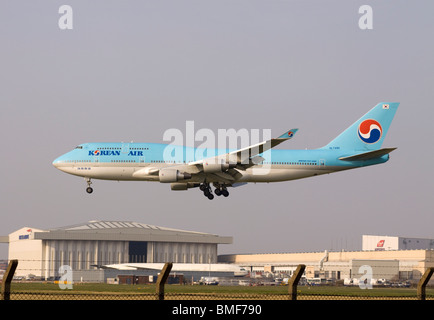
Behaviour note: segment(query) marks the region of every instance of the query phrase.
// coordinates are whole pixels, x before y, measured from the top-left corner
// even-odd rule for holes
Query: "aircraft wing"
[[[243,170],[247,168],[261,163],[264,159],[258,155],[292,138],[299,129],[291,129],[278,137],[268,140],[221,155],[192,162],[189,163],[188,166],[197,168],[196,172],[213,172],[224,171],[236,167]]]
[[[143,174],[148,175],[159,175],[160,182],[171,183],[180,180],[190,179],[193,175],[204,175],[207,181],[218,181],[232,186],[242,175],[240,172],[245,170],[250,167],[260,164],[265,159],[258,155],[292,138],[299,129],[291,129],[278,137],[220,155],[184,164],[177,164],[163,168],[145,168],[134,173],[134,175],[139,175]]]

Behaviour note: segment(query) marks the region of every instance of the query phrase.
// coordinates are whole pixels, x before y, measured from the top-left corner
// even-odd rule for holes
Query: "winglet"
[[[288,131],[283,134],[276,139],[291,139],[295,134],[298,130],[299,129],[292,129]]]

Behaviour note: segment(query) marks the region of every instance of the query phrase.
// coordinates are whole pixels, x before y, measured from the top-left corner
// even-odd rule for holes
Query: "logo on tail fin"
[[[359,138],[364,142],[369,144],[376,143],[381,138],[382,134],[382,128],[380,124],[380,123],[375,120],[371,119],[366,119],[359,124],[358,131]]]

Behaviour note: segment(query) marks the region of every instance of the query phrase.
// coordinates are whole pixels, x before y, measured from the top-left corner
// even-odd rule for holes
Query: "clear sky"
[[[434,1],[296,1],[286,0],[78,1],[1,1],[0,5],[0,131],[2,139],[0,196],[1,200],[0,235],[6,235],[22,227],[45,229],[96,220],[125,220],[234,237],[234,244],[220,246],[219,253],[288,252],[361,249],[362,234],[434,238],[433,182],[434,151],[430,137],[434,115]],[[169,185],[159,183],[94,181],[92,196],[85,193],[85,180],[58,171],[50,164],[57,157],[84,142],[163,142],[163,133],[170,128],[185,129],[186,121],[194,121],[196,129],[271,129],[274,136],[296,126],[300,129],[295,137],[278,148],[301,149],[322,147],[380,101],[397,101],[401,103],[383,147],[398,147],[387,164],[292,182],[250,185],[232,190],[229,198],[206,199],[196,188],[185,192],[172,192]],[[59,29],[59,6],[69,4],[73,10],[73,30]],[[373,8],[373,30],[359,29],[359,7],[366,4]],[[0,246],[0,258],[7,258],[7,244]]]

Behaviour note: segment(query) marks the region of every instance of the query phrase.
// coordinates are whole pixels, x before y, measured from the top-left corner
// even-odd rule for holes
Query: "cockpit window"
[[[78,146],[74,149],[83,149],[83,146]]]

